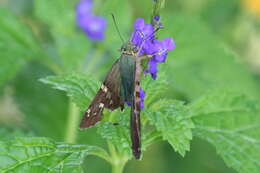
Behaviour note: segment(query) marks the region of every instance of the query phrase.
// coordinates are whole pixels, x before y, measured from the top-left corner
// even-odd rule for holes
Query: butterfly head
[[[138,47],[129,41],[125,43],[124,43],[121,48],[120,51],[124,54],[132,55],[137,53],[138,51]]]

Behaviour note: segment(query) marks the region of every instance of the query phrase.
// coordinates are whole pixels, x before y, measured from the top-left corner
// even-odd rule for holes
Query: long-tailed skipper
[[[140,92],[140,83],[142,71],[141,62],[142,59],[146,58],[146,56],[137,56],[138,50],[130,41],[122,45],[121,51],[122,55],[120,57],[113,65],[111,69],[108,73],[105,79],[96,95],[86,111],[80,125],[80,128],[87,128],[94,125],[101,120],[103,109],[106,108],[110,110],[114,110],[120,107],[122,111],[124,108],[124,103],[131,103],[131,118],[130,122],[131,132],[132,148],[135,158],[139,159],[141,154],[141,131],[140,112],[141,108],[140,101],[141,103]]]
[[[132,35],[131,39],[123,44],[121,48],[121,55],[119,59],[114,63],[111,69],[108,73],[105,79],[93,100],[86,111],[79,127],[83,129],[94,125],[101,120],[104,107],[112,111],[118,108],[124,109],[124,104],[127,103],[131,105],[130,126],[132,144],[132,148],[133,154],[135,158],[139,159],[141,155],[141,124],[140,120],[141,102],[141,90],[140,86],[141,80],[141,76],[143,71],[141,61],[153,57],[153,51],[159,54],[162,53],[159,45],[164,45],[158,42],[153,44],[150,40],[154,39],[154,34],[159,28],[154,29],[154,27],[150,24],[144,24],[144,20],[140,19],[135,22],[135,31]],[[142,52],[144,46],[148,47],[147,51]],[[118,30],[117,25],[115,25],[117,30]],[[118,31],[121,38],[120,32]]]

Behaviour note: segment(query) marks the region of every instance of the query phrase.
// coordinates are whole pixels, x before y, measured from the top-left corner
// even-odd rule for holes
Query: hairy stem
[[[73,103],[71,99],[69,101],[69,111],[67,125],[65,137],[65,142],[70,143],[75,143],[77,139],[77,136],[78,132],[77,132],[79,120],[80,117],[78,116],[80,115],[79,112],[80,112],[76,105]]]

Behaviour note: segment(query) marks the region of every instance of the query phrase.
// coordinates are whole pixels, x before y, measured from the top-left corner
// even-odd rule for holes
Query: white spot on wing
[[[103,92],[104,90],[105,94],[108,90],[108,88],[104,85],[102,83],[101,88]]]
[[[103,102],[102,104],[101,102],[99,105],[99,108],[103,108],[104,106]]]

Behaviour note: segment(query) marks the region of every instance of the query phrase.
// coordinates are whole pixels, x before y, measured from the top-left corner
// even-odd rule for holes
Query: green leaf
[[[39,173],[43,172],[58,173],[68,172],[79,173],[83,172],[81,165],[85,157],[86,156],[92,154],[98,154],[103,156],[107,156],[107,153],[103,149],[96,147],[84,145],[71,145],[62,143],[58,143],[53,141],[46,138],[16,138],[15,140],[4,142],[0,142],[0,156],[1,160],[0,167],[1,172],[25,172],[32,173],[36,172]]]
[[[144,102],[145,102],[145,107],[149,107],[149,105],[157,101],[158,99],[163,98],[169,98],[169,93],[167,92],[169,88],[169,84],[167,75],[166,75],[165,71],[161,70],[158,73],[158,78],[155,80],[153,80],[151,76],[148,74],[149,75],[144,75],[142,81],[141,80],[141,85],[147,95]],[[159,63],[159,68],[161,67]],[[161,64],[162,66],[165,64]]]
[[[4,8],[0,8],[0,66],[1,64],[0,73],[0,85],[9,80],[13,78],[18,71],[22,68],[24,64],[33,58],[37,58],[42,55],[41,50],[30,29],[24,24],[17,19],[11,12]]]
[[[81,34],[77,33],[76,27],[75,6],[78,1],[74,0],[67,1],[59,0],[47,0],[43,1],[41,0],[37,0],[33,3],[35,3],[35,8],[36,16],[42,21],[49,26],[49,29],[54,39],[54,45],[57,49],[59,55],[62,61],[62,67],[64,71],[73,71],[77,70],[81,68],[82,62],[86,55],[90,45],[86,37],[83,33]]]
[[[55,89],[61,90],[66,92],[67,96],[71,97],[72,99],[82,111],[85,111],[87,103],[89,103],[100,86],[100,83],[94,80],[90,77],[85,75],[79,74],[73,73],[75,74],[56,76],[51,76],[44,78],[40,79],[40,81],[46,84],[50,85]]]
[[[163,139],[169,142],[174,149],[174,150],[178,152],[183,156],[185,155],[185,152],[190,150],[190,141],[192,138],[192,133],[193,123],[191,120],[190,113],[186,106],[184,106],[182,102],[180,102],[172,100],[168,100],[164,99],[166,100],[160,100],[151,105],[145,112],[145,114],[149,119],[151,124],[156,126],[157,131],[161,132]]]
[[[122,111],[118,110],[117,110],[110,113],[106,111],[103,116],[103,121],[97,125],[97,131],[101,136],[104,140],[105,139],[115,146],[117,150],[121,155],[126,155],[128,158],[132,158],[131,144],[130,133],[129,120],[130,122],[129,115],[129,111],[120,112]],[[118,123],[118,125],[114,125],[114,123]],[[111,120],[106,120],[109,119]]]
[[[190,106],[193,113],[193,117],[192,119],[195,125],[194,135],[206,140],[216,147],[217,153],[220,154],[228,166],[233,168],[240,173],[258,173],[260,169],[259,161],[260,159],[260,108],[259,102],[253,101],[242,95],[222,90],[217,91],[213,91],[207,94],[195,102]]]

